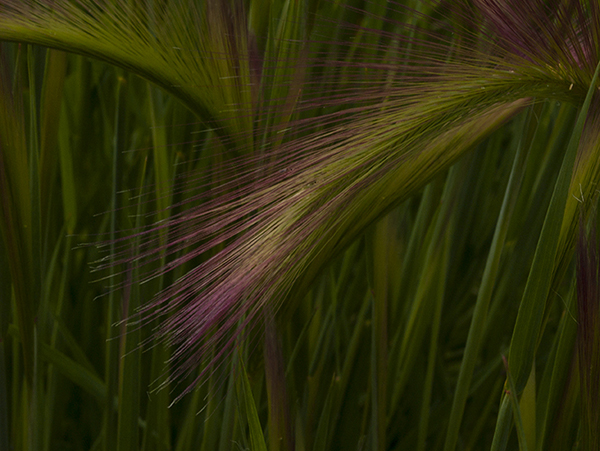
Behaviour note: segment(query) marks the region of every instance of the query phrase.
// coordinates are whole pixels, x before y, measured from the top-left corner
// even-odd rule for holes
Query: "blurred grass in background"
[[[254,331],[237,339],[234,351],[208,372],[194,391],[171,403],[211,363],[220,350],[212,347],[178,386],[164,375],[175,348],[151,335],[161,318],[128,325],[118,323],[196,266],[227,246],[227,241],[165,273],[159,270],[189,252],[185,243],[172,255],[166,246],[145,266],[124,263],[93,273],[92,264],[118,251],[133,255],[145,250],[150,235],[158,247],[169,241],[169,228],[149,229],[155,224],[211,201],[210,188],[222,185],[240,159],[249,158],[260,168],[270,158],[286,158],[266,150],[302,136],[304,122],[358,108],[372,99],[355,96],[343,101],[365,66],[402,61],[391,54],[412,52],[395,34],[410,33],[416,41],[445,21],[441,5],[414,3],[409,10],[383,1],[309,2],[249,0],[243,7],[261,65],[238,77],[262,77],[260,97],[255,91],[197,100],[173,83],[171,95],[139,77],[153,70],[131,63],[123,56],[102,59],[120,63],[121,69],[86,57],[25,43],[1,43],[2,81],[0,96],[0,221],[0,450],[369,450],[598,449],[597,367],[582,392],[575,342],[580,336],[573,253],[578,219],[596,208],[597,104],[595,85],[560,85],[562,91],[517,106],[461,156],[448,159],[441,168],[417,174],[410,196],[364,230],[328,262],[322,262],[301,301],[279,312],[266,309]],[[122,2],[115,2],[130,14],[147,7],[156,35],[170,28],[156,12],[170,2]],[[336,67],[306,66],[309,53],[340,62]],[[575,157],[581,134],[593,152]],[[299,97],[332,99],[309,109]],[[589,269],[588,283],[598,276],[588,259],[579,264]],[[142,270],[159,274],[139,285]],[[598,320],[590,333],[585,340],[598,340]],[[40,42],[24,37],[1,34],[4,39]],[[51,33],[47,45],[65,48]],[[169,78],[162,75],[151,81],[163,86]],[[600,347],[596,344],[590,359],[597,362]],[[591,302],[598,302],[598,291],[590,290]],[[422,133],[436,135],[435,123]],[[75,37],[72,51],[83,52]],[[87,244],[112,242],[100,249]],[[581,132],[585,118],[593,126]]]

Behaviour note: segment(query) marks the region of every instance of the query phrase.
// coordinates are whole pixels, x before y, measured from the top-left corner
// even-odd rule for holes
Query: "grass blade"
[[[570,140],[566,150],[564,160],[553,193],[551,202],[548,209],[520,307],[511,342],[509,354],[509,364],[514,381],[518,396],[524,388],[530,373],[542,325],[543,315],[552,280],[548,275],[554,273],[555,258],[557,254],[562,222],[574,165],[577,153],[580,137],[582,133],[592,98],[596,91],[596,86],[600,72],[600,62],[593,77],[584,103],[581,109]]]
[[[243,363],[240,357],[238,361],[240,372],[236,384],[237,390],[237,395],[243,407],[246,417],[248,423],[251,448],[252,451],[267,451],[266,444],[258,415],[249,380]]]

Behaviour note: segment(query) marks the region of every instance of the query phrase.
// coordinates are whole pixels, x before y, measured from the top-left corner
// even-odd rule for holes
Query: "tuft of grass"
[[[448,2],[427,1],[139,0],[0,0],[0,179],[0,450],[270,450],[274,451],[367,450],[597,449],[597,245],[593,239],[600,178],[599,102],[600,8],[597,2],[552,0]]]

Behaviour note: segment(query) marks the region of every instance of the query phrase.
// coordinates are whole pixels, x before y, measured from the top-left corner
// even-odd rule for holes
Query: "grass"
[[[156,1],[60,2],[0,0],[0,359],[0,450],[365,450],[596,450],[600,445],[600,417],[595,411],[599,382],[598,250],[595,238],[600,160],[598,77],[600,49],[600,11],[596,3],[531,0],[497,9],[494,2],[428,2],[248,0],[244,2]]]

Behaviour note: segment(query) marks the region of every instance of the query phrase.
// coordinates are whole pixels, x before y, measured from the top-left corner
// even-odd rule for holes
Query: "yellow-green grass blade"
[[[271,0],[254,0],[249,3],[248,20],[248,28],[254,34],[254,38],[257,40],[257,45],[261,51],[264,47],[268,29],[271,23],[271,11],[276,3],[279,3]]]
[[[253,451],[268,451],[260,422],[250,383],[241,356],[238,361],[239,372],[237,376],[236,387],[236,391],[239,402],[242,409],[245,414],[249,430],[250,448]]]
[[[503,357],[504,364],[507,372],[508,389],[506,394],[510,399],[513,413],[514,421],[516,428],[520,451],[527,451],[528,448],[526,438],[520,407],[515,385],[513,380],[505,357]]]
[[[491,446],[490,451],[504,451],[506,448],[512,428],[511,402],[510,397],[506,392],[504,392],[502,398],[497,418],[496,426]]]
[[[525,387],[520,400],[519,401],[519,406],[521,414],[524,438],[524,439],[528,445],[528,448],[532,450],[536,448],[537,444],[537,422],[536,418],[537,398],[536,393],[537,389],[536,372],[535,362],[528,381]]]

